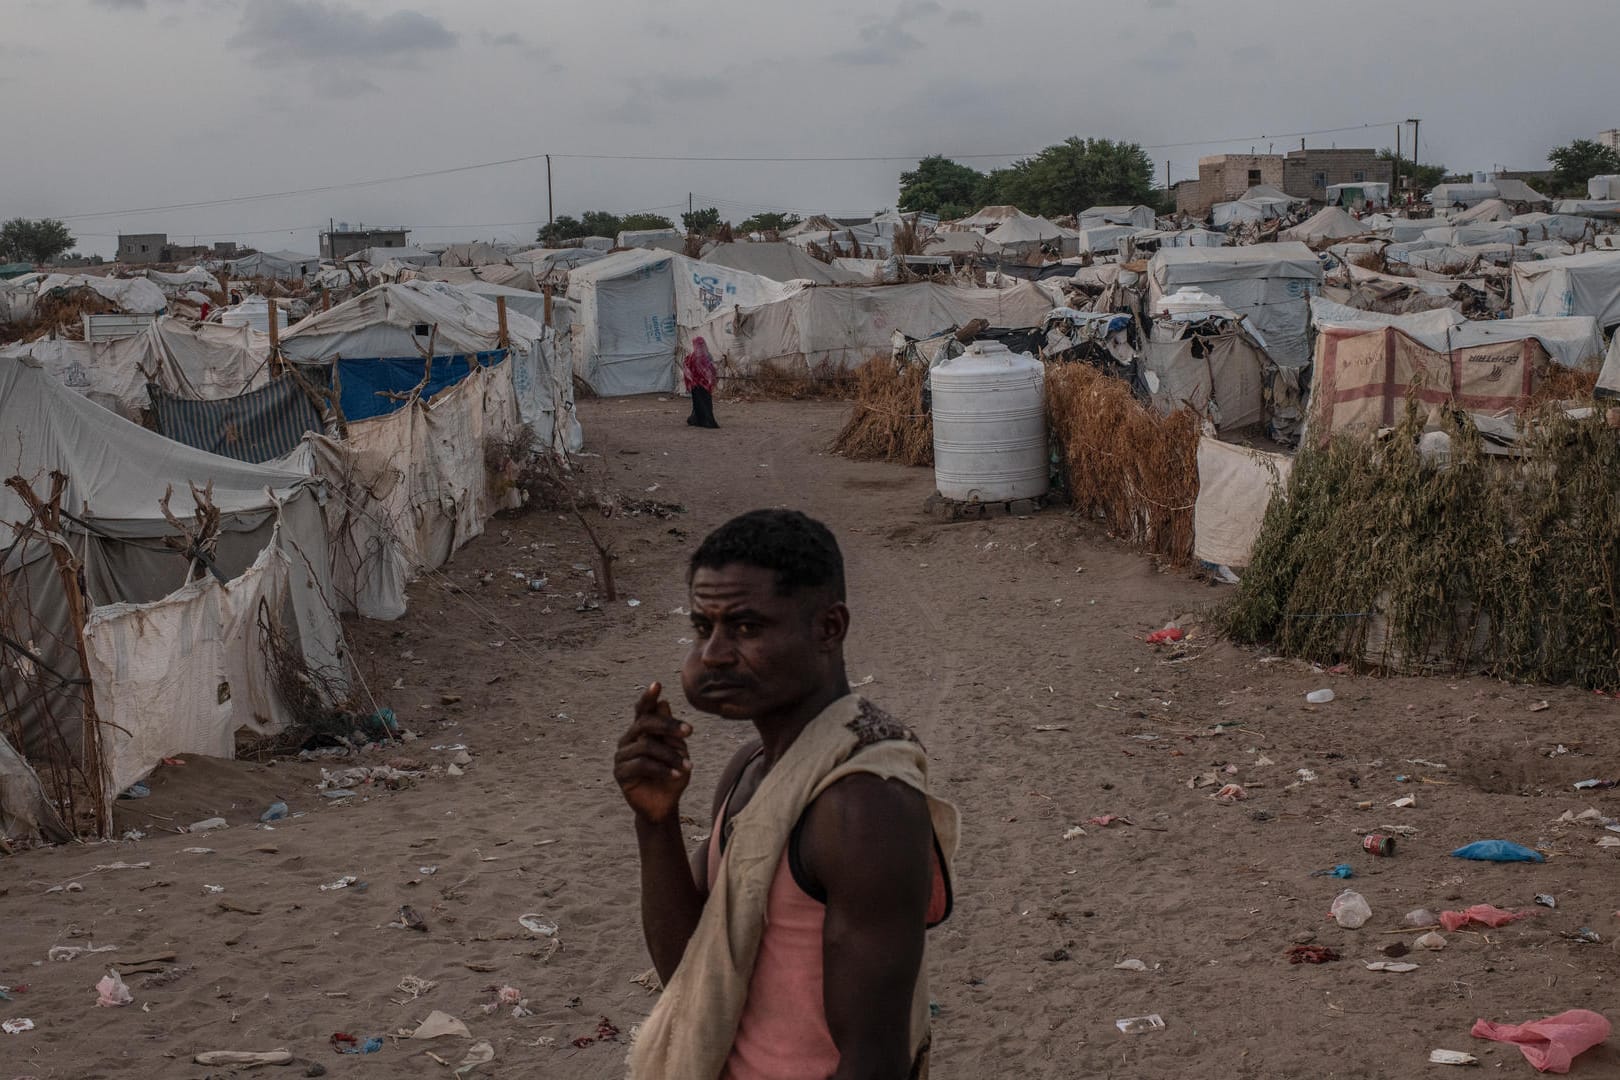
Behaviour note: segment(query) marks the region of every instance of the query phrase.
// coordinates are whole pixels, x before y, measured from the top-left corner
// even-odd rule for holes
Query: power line
[[[57,215],[62,221],[223,206],[316,194],[451,175],[542,160],[548,155],[536,153],[459,166],[271,192],[149,206]],[[676,163],[869,163],[919,160],[931,156],[943,156],[955,161],[996,160],[1035,157],[1040,151],[961,154],[809,155],[749,156],[731,155],[551,154],[555,158],[568,160],[633,161]],[[1136,144],[1145,150],[1251,142],[1395,126],[1395,121],[1290,132],[1156,144]]]

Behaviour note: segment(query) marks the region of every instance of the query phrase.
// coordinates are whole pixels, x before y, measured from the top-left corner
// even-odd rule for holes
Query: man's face
[[[820,687],[842,635],[826,626],[824,600],[809,593],[779,596],[774,571],[733,563],[719,569],[699,568],[691,581],[691,618],[696,636],[682,668],[682,686],[691,706],[726,719],[747,720],[789,709]]]

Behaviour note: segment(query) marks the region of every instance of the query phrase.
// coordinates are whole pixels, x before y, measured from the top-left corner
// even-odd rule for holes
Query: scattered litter
[[[1310,876],[1317,877],[1323,876],[1343,879],[1354,877],[1354,871],[1352,866],[1348,864],[1339,864],[1329,869],[1313,871]]]
[[[1241,801],[1247,798],[1247,794],[1242,786],[1230,783],[1221,787],[1214,796],[1217,801],[1232,802]]]
[[[630,599],[626,601],[628,607],[638,607],[641,605],[641,601],[637,599]]]
[[[1589,928],[1583,927],[1577,931],[1563,933],[1559,936],[1582,943],[1595,944],[1602,944],[1602,936]]]
[[[1351,929],[1361,928],[1371,917],[1372,911],[1364,896],[1353,890],[1346,889],[1335,898],[1330,909],[1331,916],[1340,926]]]
[[[260,817],[261,823],[266,823],[287,818],[289,814],[289,809],[285,801],[276,801],[270,805]]]
[[[1415,796],[1408,795],[1392,801],[1389,805],[1394,808],[1416,808],[1417,802]]]
[[[400,910],[400,918],[396,922],[388,924],[392,928],[406,929],[423,932],[427,931],[428,927],[423,917],[408,905],[401,905]]]
[[[223,817],[212,817],[194,823],[187,828],[189,833],[202,833],[227,828],[228,824]]]
[[[452,763],[446,767],[446,775],[453,777],[459,777],[465,775],[465,770],[460,766],[454,763]]]
[[[520,916],[519,921],[520,925],[532,932],[547,937],[555,937],[559,929],[558,924],[538,914],[531,913]]]
[[[396,988],[400,992],[406,994],[413,1000],[432,990],[438,983],[413,974],[403,976]]]
[[[331,1037],[331,1042],[335,1050],[340,1053],[354,1055],[375,1053],[380,1051],[384,1045],[383,1038],[374,1036],[367,1038],[363,1042],[356,1036],[343,1032],[336,1032]]]
[[[134,800],[146,798],[150,796],[150,790],[148,785],[143,782],[136,782],[117,796],[119,799]]]
[[[113,945],[97,947],[92,943],[84,947],[58,945],[50,947],[47,953],[47,961],[71,961],[82,955],[116,951],[118,947]]]
[[[1459,1066],[1475,1066],[1479,1064],[1477,1057],[1463,1052],[1443,1049],[1436,1049],[1431,1051],[1428,1059],[1429,1063]]]
[[[1041,724],[1035,726],[1033,730],[1037,732],[1047,732],[1070,731],[1069,725],[1060,724]]]
[[[76,893],[83,892],[83,887],[81,883],[74,881],[69,883],[51,886],[45,890],[45,894],[60,893]]]
[[[589,1046],[598,1041],[617,1041],[620,1031],[607,1017],[601,1017],[594,1036],[581,1036],[571,1040],[571,1045],[577,1049],[582,1049]]]
[[[242,1051],[210,1051],[197,1054],[194,1058],[194,1063],[207,1066],[237,1066],[252,1067],[262,1065],[285,1065],[293,1063],[293,1055],[284,1048],[273,1051],[258,1052]]]
[[[0,1030],[9,1035],[16,1035],[33,1030],[35,1026],[33,1020],[26,1018],[15,1018],[0,1022]]]
[[[197,854],[211,854],[215,853],[215,849],[204,847],[189,847],[182,849],[182,853]]]
[[[1433,951],[1439,951],[1446,947],[1447,942],[1444,936],[1433,930],[1415,939],[1414,945]]]
[[[324,790],[320,793],[323,797],[334,800],[350,798],[357,796],[357,792],[351,789],[341,789],[334,789]]]
[[[418,873],[424,876],[431,876],[437,873],[439,869],[437,865],[425,865],[418,867]]]
[[[1131,823],[1119,815],[1111,814],[1104,814],[1087,819],[1086,824],[1101,827],[1107,827],[1117,821],[1124,821],[1128,824]]]
[[[1341,960],[1341,955],[1329,946],[1310,944],[1292,945],[1285,954],[1290,964],[1320,964]]]
[[[470,1032],[462,1021],[440,1010],[434,1010],[407,1036],[414,1040],[430,1040],[447,1036],[470,1037]]]
[[[509,985],[502,985],[496,991],[496,998],[482,1007],[486,1014],[492,1014],[503,1009],[509,1009],[511,1016],[515,1019],[533,1015],[528,1006],[527,1000],[518,989]]]
[[[1132,1017],[1119,1019],[1115,1022],[1116,1028],[1124,1034],[1131,1035],[1146,1033],[1165,1029],[1165,1022],[1159,1014],[1150,1014],[1145,1016]]]
[[[1535,904],[1554,910],[1557,906],[1556,898],[1550,894],[1536,894],[1534,898]]]
[[[1136,972],[1147,972],[1149,969],[1145,962],[1139,959],[1132,958],[1121,961],[1112,966],[1116,970],[1124,970]]]
[[[1330,688],[1324,688],[1310,692],[1305,695],[1308,703],[1315,704],[1324,704],[1333,702],[1336,696],[1334,691]]]
[[[491,1062],[495,1057],[495,1052],[491,1043],[486,1040],[481,1040],[471,1045],[455,1070],[457,1076],[464,1076],[470,1074],[477,1066]]]
[[[1443,910],[1439,915],[1441,925],[1448,931],[1454,932],[1472,923],[1477,923],[1492,928],[1498,928],[1529,916],[1533,912],[1527,911],[1512,912],[1486,904],[1478,904],[1461,911]]]
[[[1550,702],[1544,699],[1534,703],[1529,707],[1529,711],[1534,712],[1544,711],[1550,708]]]
[[[1421,908],[1409,912],[1402,918],[1403,925],[1414,928],[1426,928],[1440,925],[1440,919],[1438,915],[1429,909]]]
[[[452,763],[459,766],[467,766],[472,764],[473,759],[469,752],[463,749],[456,754],[452,759]]]
[[[1607,789],[1620,786],[1620,780],[1612,779],[1607,780],[1599,779],[1589,779],[1577,782],[1573,786],[1575,790]]]
[[[1072,840],[1087,835],[1084,829],[1079,825],[1069,827],[1063,834],[1063,840]]]
[[[642,986],[649,993],[654,993],[662,989],[662,984],[655,968],[650,968],[639,975],[632,977],[629,981],[634,984]]]
[[[1464,859],[1495,862],[1527,862],[1540,863],[1546,860],[1539,852],[1515,843],[1503,840],[1480,840],[1451,851],[1452,856]]]
[[[202,886],[204,895],[215,895],[223,893],[225,889],[224,885],[212,884],[205,884]]]
[[[96,1003],[97,1007],[119,1007],[131,1004],[133,1000],[132,995],[118,972],[114,969],[109,969],[107,974],[97,983],[98,998]]]
[[[353,885],[358,881],[357,877],[350,875],[346,875],[333,882],[319,886],[320,891],[332,891],[345,889]]]
[[[1609,1021],[1602,1015],[1588,1010],[1568,1010],[1546,1019],[1518,1024],[1499,1024],[1478,1019],[1470,1031],[1474,1037],[1500,1042],[1516,1043],[1527,1060],[1537,1071],[1568,1072],[1575,1057],[1606,1040],[1612,1029]]]
[[[1156,645],[1181,641],[1185,637],[1184,633],[1180,628],[1171,624],[1159,630],[1151,633],[1146,637],[1146,643]]]
[[[1419,964],[1407,962],[1373,961],[1364,963],[1365,968],[1370,971],[1377,971],[1395,973],[1405,973],[1419,969]]]
[[[1318,779],[1318,775],[1315,771],[1308,768],[1302,768],[1296,771],[1297,778],[1302,782],[1314,782]]]

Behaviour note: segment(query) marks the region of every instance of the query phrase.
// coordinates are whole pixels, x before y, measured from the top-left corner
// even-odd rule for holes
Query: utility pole
[[[1419,132],[1420,118],[1408,118],[1407,122],[1413,125],[1414,132],[1413,137],[1413,150],[1414,176],[1415,176],[1419,155]]]
[[[1396,126],[1396,141],[1392,180],[1392,206],[1394,198],[1398,197],[1400,178],[1402,129],[1400,124]]]
[[[554,226],[554,214],[551,161],[551,155],[547,154],[546,158],[547,180],[548,204],[548,227]]]
[[[1166,179],[1165,190],[1168,192],[1171,188],[1171,162],[1167,159],[1165,162],[1165,173]]]
[[[328,240],[326,256],[334,262],[338,261],[335,255],[335,240],[334,236],[335,226],[335,218],[329,217],[329,223]]]
[[[690,217],[694,210],[693,193],[689,192],[688,203],[688,217]]]

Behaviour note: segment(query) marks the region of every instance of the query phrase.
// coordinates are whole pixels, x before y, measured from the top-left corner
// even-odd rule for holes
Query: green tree
[[[675,227],[671,220],[661,215],[649,213],[631,213],[623,216],[619,221],[619,231],[635,231],[665,229],[671,229]]]
[[[537,242],[552,246],[556,246],[566,241],[583,237],[589,234],[581,222],[570,215],[562,215],[546,225],[541,226],[537,234]]]
[[[1443,182],[1448,170],[1443,164],[1415,164],[1409,159],[1403,156],[1399,157],[1389,147],[1379,151],[1378,158],[1383,161],[1398,162],[1398,170],[1400,178],[1410,178],[1409,185],[1414,191],[1423,192]]]
[[[625,227],[622,220],[619,216],[607,211],[593,210],[581,214],[581,226],[587,231],[582,235],[593,236],[615,237]]]
[[[919,212],[936,214],[945,220],[968,216],[982,206],[987,176],[977,170],[940,155],[931,155],[920,160],[916,169],[902,172],[899,179],[899,209],[904,212]]]
[[[62,221],[54,219],[35,219],[14,218],[0,225],[0,254],[9,259],[40,264],[47,263],[73,248],[76,240]]]
[[[697,234],[701,236],[709,236],[718,230],[721,224],[721,217],[718,208],[710,207],[690,211],[681,215],[682,225],[688,234]]]
[[[1073,214],[1095,205],[1150,203],[1153,199],[1153,163],[1138,144],[1111,140],[1071,137],[1036,154],[990,174],[989,180],[994,202],[1015,205],[1028,213],[1050,216]]]
[[[1585,197],[1587,181],[1597,175],[1620,174],[1620,152],[1589,139],[1577,139],[1565,146],[1556,147],[1548,153],[1548,160],[1553,166],[1553,183],[1556,193],[1568,196]]]
[[[758,213],[746,219],[738,226],[739,230],[745,233],[759,232],[764,233],[783,232],[799,224],[801,220],[796,214],[768,211]]]

